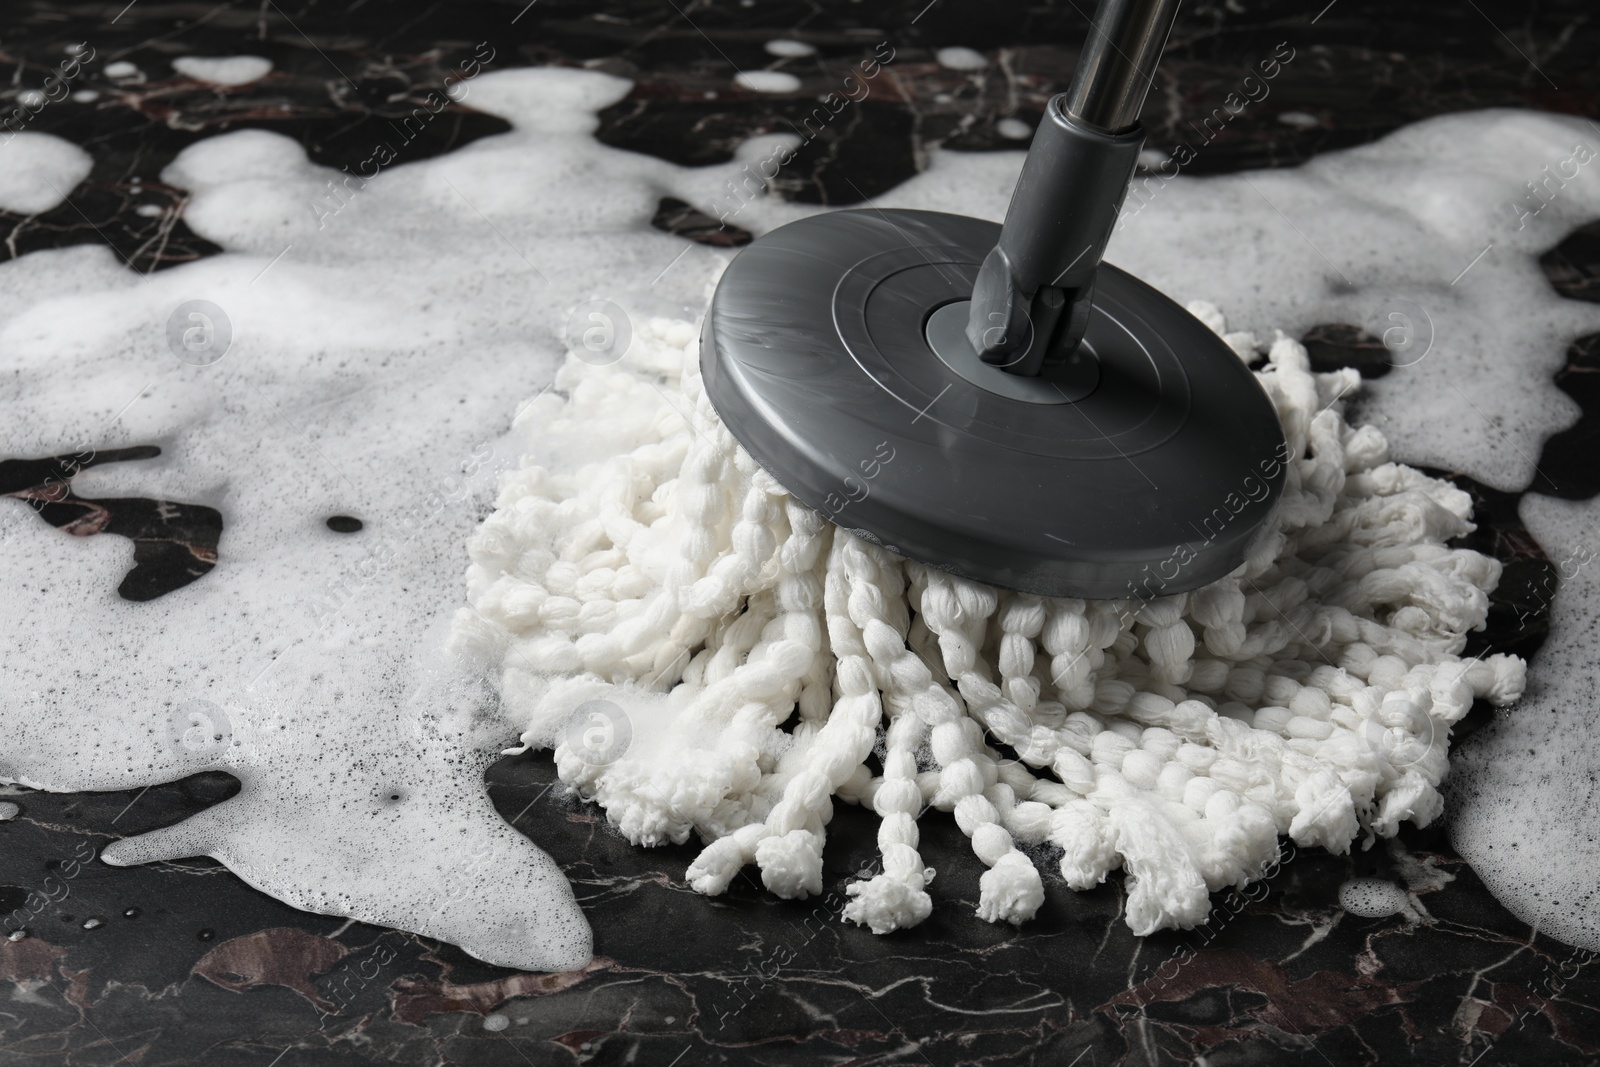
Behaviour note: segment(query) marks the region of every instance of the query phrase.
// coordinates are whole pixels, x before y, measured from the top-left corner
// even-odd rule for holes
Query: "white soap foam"
[[[780,38],[767,41],[764,46],[765,50],[772,55],[787,58],[796,58],[809,56],[817,53],[815,47],[807,43],[797,40]]]
[[[1406,890],[1386,880],[1374,878],[1354,878],[1341,885],[1338,895],[1340,906],[1347,912],[1363,918],[1381,918],[1407,911],[1410,905],[1410,896]]]
[[[92,169],[92,158],[80,148],[51,135],[29,131],[23,131],[10,136],[0,152],[0,209],[21,214],[37,214],[57,208]]]
[[[243,85],[259,80],[273,69],[273,63],[267,58],[249,55],[224,57],[181,56],[172,60],[172,67],[179,73],[194,79],[215,85],[228,87]]]
[[[1531,494],[1523,498],[1519,514],[1556,567],[1560,580],[1550,600],[1550,636],[1533,660],[1528,690],[1520,704],[1496,714],[1493,722],[1467,739],[1454,756],[1449,808],[1452,843],[1503,905],[1543,934],[1589,951],[1600,951],[1600,748],[1594,743],[1600,669],[1600,498],[1577,504]]]
[[[150,441],[164,448],[160,459],[94,467],[74,479],[80,494],[146,496],[210,504],[226,517],[216,571],[149,604],[121,601],[114,590],[131,562],[131,543],[115,536],[71,537],[40,522],[20,500],[0,500],[8,543],[0,562],[6,653],[0,666],[0,779],[60,790],[134,788],[217,766],[242,779],[240,795],[184,823],[108,848],[113,863],[209,853],[256,886],[300,907],[393,925],[449,940],[490,961],[530,969],[568,969],[589,959],[590,935],[560,870],[492,809],[482,770],[516,734],[485,716],[494,699],[477,674],[431,660],[430,618],[460,601],[465,541],[515,404],[551,381],[568,310],[599,289],[645,293],[654,288],[680,314],[701,301],[716,256],[648,226],[659,197],[672,194],[710,207],[733,166],[684,170],[594,142],[594,111],[624,96],[630,83],[591,72],[533,70],[483,75],[473,83],[473,103],[519,126],[440,159],[394,164],[333,215],[313,207],[344,174],[309,164],[300,145],[265,131],[239,131],[194,144],[163,175],[194,192],[186,219],[225,253],[138,280],[104,248],[83,246],[28,256],[0,266],[0,340],[8,354],[0,453],[36,457]],[[222,308],[232,340],[220,361],[199,367],[168,350],[169,316],[194,299]],[[84,160],[80,149],[37,135],[25,158]],[[367,523],[360,535],[333,534],[323,519],[351,513]],[[66,673],[58,653],[76,649]]]
[[[1021,120],[1011,117],[1000,119],[996,127],[998,133],[1003,137],[1013,140],[1026,140],[1032,137],[1033,127]]]
[[[659,197],[678,197],[758,233],[813,210],[766,199],[731,201],[723,184],[771,151],[772,138],[749,141],[731,165],[683,169],[595,143],[596,111],[625,96],[630,84],[593,71],[520,69],[475,78],[469,105],[506,118],[515,128],[430,161],[406,162],[406,144],[369,184],[308,163],[298,145],[269,133],[242,130],[196,142],[163,177],[195,191],[185,219],[223,253],[141,279],[103,247],[40,251],[0,265],[0,339],[14,372],[0,386],[0,453],[19,458],[157,442],[160,459],[98,466],[74,479],[79,494],[154,497],[214,505],[226,518],[218,568],[190,586],[149,603],[122,602],[114,592],[133,555],[120,537],[71,537],[40,522],[21,501],[1,501],[0,630],[8,636],[0,667],[0,778],[53,789],[135,789],[215,766],[241,777],[241,794],[187,822],[111,850],[122,861],[208,852],[269,893],[302,907],[400,926],[459,943],[490,961],[531,968],[572,966],[588,953],[587,931],[559,872],[487,804],[480,771],[515,729],[483,713],[493,699],[470,669],[434,662],[435,618],[461,600],[462,549],[517,402],[551,382],[567,312],[596,293],[639,294],[631,311],[696,315],[725,256],[649,227]],[[1374,385],[1386,432],[1410,461],[1441,455],[1512,484],[1539,435],[1570,420],[1571,405],[1546,380],[1571,337],[1594,328],[1595,312],[1554,298],[1532,258],[1594,209],[1590,187],[1576,180],[1518,234],[1499,203],[1584,128],[1564,118],[1501,112],[1439,119],[1294,171],[1246,175],[1362,285],[1354,294],[1328,286],[1328,269],[1241,178],[1174,181],[1115,238],[1112,257],[1180,296],[1212,296],[1248,325],[1362,320],[1378,291],[1414,289],[1449,311],[1431,357]],[[1001,217],[1023,155],[933,153],[930,170],[879,201]],[[0,199],[14,210],[48,210],[88,172],[82,150],[41,134],[21,134],[0,153]],[[222,307],[233,337],[221,361],[200,367],[168,350],[169,316],[193,299]],[[1446,374],[1512,437],[1497,445],[1441,383]],[[344,512],[368,522],[361,535],[334,535],[322,519]],[[1500,242],[1455,288],[1448,281],[1491,235]],[[105,68],[113,79],[143,76],[123,60]],[[178,316],[176,337],[198,328],[192,307]]]
[[[974,71],[984,69],[988,64],[988,59],[981,53],[968,47],[960,46],[952,46],[938,49],[935,54],[936,61],[945,68],[962,71]]]
[[[19,815],[21,810],[19,806],[13,802],[6,801],[0,803],[0,822],[4,822],[13,820]]]
[[[782,71],[764,70],[740,71],[734,78],[734,84],[753,92],[775,94],[784,94],[798,91],[802,85],[798,76]]]

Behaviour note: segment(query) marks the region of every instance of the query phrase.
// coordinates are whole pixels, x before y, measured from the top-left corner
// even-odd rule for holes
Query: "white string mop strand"
[[[1515,656],[1461,657],[1468,631],[1483,628],[1500,564],[1447,542],[1473,530],[1467,493],[1389,460],[1382,433],[1344,422],[1342,400],[1360,385],[1354,370],[1314,375],[1302,346],[1279,333],[1258,376],[1280,417],[1290,451],[1277,526],[1232,575],[1199,591],[1145,601],[1049,599],[996,590],[895,556],[840,529],[798,503],[749,458],[718,419],[701,385],[693,327],[657,319],[640,328],[623,362],[600,368],[569,359],[551,391],[524,406],[512,428],[525,462],[504,477],[496,509],[472,539],[467,602],[454,623],[455,646],[497,665],[503,702],[530,747],[553,747],[558,772],[635,844],[704,843],[686,876],[695,891],[718,895],[750,863],[778,897],[820,894],[826,832],[836,800],[876,812],[882,868],[850,884],[844,916],[881,934],[921,923],[932,911],[917,821],[930,808],[952,813],[983,866],[977,912],[985,921],[1023,923],[1044,903],[1044,879],[1024,848],[1055,846],[1064,883],[1081,890],[1124,870],[1128,925],[1139,934],[1205,922],[1211,893],[1263,876],[1283,838],[1343,853],[1357,836],[1386,837],[1439,816],[1450,729],[1478,697],[1503,706],[1520,697],[1526,667]],[[601,759],[563,730],[576,708],[599,699],[620,711],[627,743]],[[1229,333],[1214,306],[1190,306],[1246,360],[1259,350],[1253,335]]]

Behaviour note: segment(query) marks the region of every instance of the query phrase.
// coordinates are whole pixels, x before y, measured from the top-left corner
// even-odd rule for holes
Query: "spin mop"
[[[821,893],[824,836],[835,798],[878,813],[882,870],[851,884],[845,916],[880,933],[920,923],[932,910],[916,821],[928,807],[952,812],[984,865],[978,913],[989,921],[1023,922],[1043,903],[1043,879],[1023,847],[1055,846],[1067,885],[1084,889],[1126,870],[1129,925],[1139,933],[1204,921],[1212,891],[1261,877],[1279,854],[1279,837],[1336,850],[1438,815],[1450,727],[1478,696],[1505,704],[1521,693],[1524,664],[1514,657],[1460,660],[1467,631],[1483,626],[1499,563],[1446,542],[1472,530],[1467,494],[1389,460],[1381,434],[1344,423],[1340,399],[1360,383],[1354,371],[1313,375],[1303,347],[1279,334],[1258,374],[1254,336],[1228,333],[1216,308],[1180,305],[1101,258],[1145,135],[1136,120],[1176,11],[1176,0],[1102,0],[1072,86],[1045,109],[1003,224],[911,209],[832,211],[773,230],[737,255],[718,282],[697,348],[691,326],[658,320],[640,329],[623,363],[597,368],[573,359],[516,423],[532,449],[572,456],[601,431],[616,451],[567,474],[530,464],[506,477],[497,510],[477,536],[457,642],[498,662],[505,707],[526,725],[525,745],[555,747],[558,771],[635,843],[706,842],[686,877],[698,892],[720,894],[747,863],[783,898]]]

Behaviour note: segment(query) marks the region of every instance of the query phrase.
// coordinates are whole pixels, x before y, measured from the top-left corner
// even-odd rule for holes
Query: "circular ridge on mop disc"
[[[907,560],[833,525],[785,491],[735,441],[703,390],[691,324],[656,319],[640,328],[623,361],[601,368],[570,359],[549,392],[524,405],[515,423],[524,465],[503,477],[497,508],[470,543],[469,601],[453,624],[456,645],[499,663],[501,695],[527,746],[552,747],[561,779],[604,808],[611,823],[634,843],[704,842],[686,877],[698,892],[720,894],[747,863],[783,898],[821,893],[825,833],[836,799],[879,815],[880,870],[849,885],[845,917],[881,933],[920,923],[932,910],[917,821],[927,807],[953,814],[984,867],[977,913],[988,921],[1024,922],[1043,904],[1044,880],[1023,848],[1047,843],[1061,849],[1060,875],[1078,890],[1125,870],[1128,925],[1139,934],[1204,922],[1211,892],[1262,878],[1279,856],[1280,837],[1342,853],[1358,835],[1387,836],[1438,816],[1451,727],[1479,697],[1504,705],[1521,694],[1525,664],[1505,654],[1461,660],[1467,632],[1483,627],[1500,564],[1447,542],[1473,529],[1467,493],[1389,459],[1383,434],[1344,422],[1341,400],[1360,385],[1354,370],[1314,375],[1303,346],[1279,333],[1257,378],[1288,444],[1281,506],[1234,572],[1199,590],[1145,601],[1049,598],[1005,591]],[[1260,350],[1253,335],[1229,333],[1214,306],[1189,306],[1243,360]]]
[[[1172,595],[1211,583],[1236,568],[1266,529],[1283,484],[1284,438],[1270,402],[1248,370],[1211,330],[1159,291],[1110,264],[1100,264],[1082,345],[1071,360],[1039,377],[1022,377],[981,362],[965,338],[967,308],[980,265],[999,240],[998,224],[938,211],[875,210],[827,212],[781,226],[742,250],[722,274],[706,317],[700,358],[705,387],[719,416],[751,456],[793,496],[862,538],[928,565],[992,585],[1041,595],[1100,597]]]

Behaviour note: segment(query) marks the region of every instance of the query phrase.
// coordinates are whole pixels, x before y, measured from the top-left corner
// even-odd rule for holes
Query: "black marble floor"
[[[532,976],[486,966],[445,944],[296,911],[258,893],[209,860],[114,870],[91,858],[108,840],[170,824],[231,794],[236,783],[216,773],[137,793],[9,796],[21,811],[0,825],[0,907],[27,935],[0,941],[0,1064],[785,1064],[1584,1064],[1600,1062],[1600,971],[1585,954],[1535,935],[1496,903],[1435,827],[1349,857],[1304,850],[1246,896],[1222,895],[1207,928],[1135,939],[1123,925],[1120,882],[1076,894],[1047,874],[1048,903],[1021,931],[976,920],[978,867],[950,819],[926,820],[922,854],[938,869],[931,920],[885,939],[837,921],[846,880],[875,857],[872,819],[843,808],[832,825],[823,899],[777,902],[746,877],[721,898],[700,898],[682,882],[691,849],[634,850],[557,785],[548,754],[503,759],[488,775],[495,804],[566,869],[595,928],[598,957],[586,972]],[[183,191],[160,184],[158,172],[185,145],[229,128],[267,127],[300,139],[318,163],[357,163],[382,125],[407,112],[485,41],[499,65],[582,64],[636,79],[636,90],[602,117],[605,142],[689,164],[723,161],[743,138],[802,121],[817,92],[884,40],[896,49],[892,77],[803,149],[778,182],[783,195],[811,203],[850,204],[905,180],[935,145],[971,151],[1018,147],[1000,132],[1007,117],[1032,122],[1069,75],[1089,2],[793,0],[447,3],[165,2],[58,3],[12,0],[0,17],[0,56],[16,74],[0,105],[59,69],[70,43],[94,50],[71,86],[98,96],[29,110],[25,125],[84,145],[96,166],[66,206],[35,216],[2,215],[3,258],[75,243],[106,242],[136,271],[157,270],[218,251],[182,223]],[[1193,174],[1292,164],[1435,113],[1509,105],[1600,116],[1600,26],[1587,2],[1388,5],[1374,0],[1251,3],[1186,4],[1145,114],[1153,147],[1170,147],[1280,41],[1297,50],[1260,106],[1247,109],[1186,170]],[[201,579],[215,560],[221,517],[170,511],[149,500],[83,501],[62,486],[74,457],[12,457],[0,462],[0,492],[28,498],[48,523],[132,537],[140,550],[123,595],[144,600]],[[1487,631],[1472,646],[1537,655],[1556,569],[1516,518],[1517,497],[1462,481],[1478,498],[1480,529],[1469,542],[1508,564]],[[1546,442],[1534,491],[1578,500],[1600,491],[1600,339],[1577,341],[1556,383],[1584,407],[1583,420]],[[1577,231],[1542,260],[1553,287],[1571,299],[1600,301],[1600,223]],[[242,53],[269,56],[276,71],[262,82],[224,92],[169,73],[170,57]],[[783,64],[803,80],[798,94],[760,95],[731,88],[731,71],[773,65],[761,45],[776,36],[811,42],[818,55]],[[1413,891],[1416,913],[1364,920],[1340,911],[1336,888],[1353,874],[1384,877]],[[1386,371],[1375,342],[1347,324],[1326,323],[1304,337],[1317,363]],[[505,128],[499,119],[452,107],[407,150],[420,159]],[[655,224],[692,240],[735,245],[746,236],[664,200]],[[984,50],[992,64],[981,84],[934,63],[932,49],[950,44]],[[139,76],[107,77],[114,60],[137,63]]]

